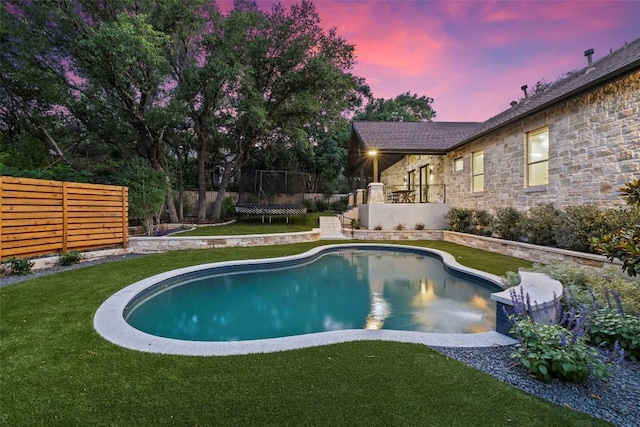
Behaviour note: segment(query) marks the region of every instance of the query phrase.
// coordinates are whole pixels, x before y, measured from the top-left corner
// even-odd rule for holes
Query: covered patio
[[[447,224],[443,217],[450,207],[446,202],[446,175],[450,170],[447,154],[458,142],[478,128],[479,123],[443,122],[362,122],[355,121],[352,128],[346,171],[347,176],[354,177],[361,187],[356,189],[350,197],[349,206],[358,207],[357,213],[360,224],[366,228],[382,227],[386,229],[397,227],[401,224],[411,229],[420,224],[429,229],[445,228]]]

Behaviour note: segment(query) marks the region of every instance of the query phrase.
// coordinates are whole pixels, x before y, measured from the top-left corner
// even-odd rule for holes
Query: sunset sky
[[[434,98],[433,106],[437,114],[436,121],[483,121],[508,108],[510,102],[522,96],[521,85],[532,86],[541,79],[551,83],[566,72],[583,68],[588,63],[583,51],[595,48],[594,61],[640,37],[640,0],[580,1],[511,1],[345,0],[314,0],[324,28],[337,27],[339,35],[354,45],[358,63],[351,72],[366,79],[375,97],[389,99],[407,91]],[[262,8],[268,9],[275,1],[257,0]],[[218,1],[223,11],[229,8],[233,1]],[[288,6],[296,1],[286,0],[280,2]]]

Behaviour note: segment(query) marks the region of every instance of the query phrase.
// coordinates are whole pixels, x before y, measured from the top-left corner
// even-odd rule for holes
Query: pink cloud
[[[433,97],[439,121],[483,121],[509,107],[509,102],[521,97],[520,85],[532,85],[540,80],[553,81],[566,71],[579,69],[587,65],[583,53],[586,48],[595,48],[595,60],[639,36],[640,1],[436,1],[408,0],[404,1],[314,0],[324,28],[336,27],[339,35],[355,47],[357,62],[352,73],[365,78],[376,97],[392,98],[405,91]],[[258,1],[261,8],[268,10],[275,1]],[[218,2],[231,8],[232,0]],[[295,1],[288,0],[282,3],[288,7]]]

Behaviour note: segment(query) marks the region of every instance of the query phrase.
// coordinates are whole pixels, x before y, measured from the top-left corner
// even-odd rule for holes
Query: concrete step
[[[319,218],[321,233],[321,240],[325,240],[348,239],[342,233],[342,227],[339,218],[335,216],[322,216]]]

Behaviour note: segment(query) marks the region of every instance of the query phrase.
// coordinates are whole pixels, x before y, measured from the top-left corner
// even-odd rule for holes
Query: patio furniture
[[[415,190],[397,190],[392,192],[392,203],[414,203],[415,194]]]

